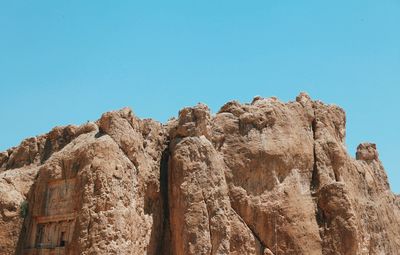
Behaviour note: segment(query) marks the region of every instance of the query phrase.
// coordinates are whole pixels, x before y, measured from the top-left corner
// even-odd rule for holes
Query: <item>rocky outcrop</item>
[[[400,247],[400,198],[392,193],[375,144],[363,143],[357,149],[355,160],[347,154],[345,143],[345,113],[341,108],[312,100],[302,92],[294,102],[282,103],[278,99],[257,97],[248,105],[233,101],[226,104],[214,116],[204,104],[182,109],[178,117],[165,124],[146,119],[137,119],[129,108],[103,114],[98,121],[80,126],[57,127],[47,134],[24,140],[21,145],[0,153],[0,249],[3,254],[108,254],[324,254],[396,254]]]

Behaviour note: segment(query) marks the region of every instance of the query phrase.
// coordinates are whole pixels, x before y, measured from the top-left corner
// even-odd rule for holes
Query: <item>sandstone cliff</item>
[[[215,116],[202,104],[181,110],[178,118],[162,124],[152,120],[137,118],[128,108],[103,114],[98,121],[80,126],[57,127],[47,134],[24,140],[19,146],[0,153],[0,254],[249,254],[311,254],[397,254],[400,249],[400,197],[391,193],[385,171],[380,161],[375,144],[363,143],[357,148],[356,159],[350,157],[345,148],[345,113],[341,108],[310,99],[308,95],[301,93],[294,102],[283,103],[275,98],[255,98],[251,104],[241,104],[235,101],[225,104]]]

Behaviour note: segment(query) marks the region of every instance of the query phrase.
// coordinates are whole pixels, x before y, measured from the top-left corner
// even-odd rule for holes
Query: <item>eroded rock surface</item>
[[[400,247],[400,197],[392,193],[375,144],[363,143],[358,146],[355,159],[348,155],[345,145],[345,113],[341,108],[312,100],[303,92],[292,102],[284,103],[275,98],[256,97],[250,104],[241,104],[235,101],[226,104],[213,116],[205,104],[181,109],[178,118],[163,124],[148,119],[140,120],[127,108],[103,114],[98,121],[80,126],[57,127],[47,134],[24,140],[20,145],[0,153],[0,254],[195,254],[255,254],[259,255],[296,254],[347,254],[397,254]]]

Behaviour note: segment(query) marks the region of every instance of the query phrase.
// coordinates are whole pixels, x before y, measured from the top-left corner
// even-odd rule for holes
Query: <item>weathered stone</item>
[[[400,247],[400,196],[392,193],[375,144],[363,143],[357,148],[356,159],[349,157],[345,145],[345,113],[341,108],[312,100],[306,93],[301,93],[294,102],[282,103],[276,98],[255,97],[249,105],[234,101],[227,103],[214,116],[204,103],[182,109],[177,119],[172,119],[164,125],[149,119],[140,120],[127,108],[103,114],[98,121],[80,126],[57,127],[47,134],[26,139],[18,146],[0,153],[0,248],[1,254],[192,254],[255,254],[259,255],[298,254],[334,255],[396,254]]]
[[[374,144],[368,143],[364,143],[362,144],[361,144],[357,147],[356,158],[358,160],[370,161],[374,160],[378,160],[378,153],[376,149],[376,145]]]

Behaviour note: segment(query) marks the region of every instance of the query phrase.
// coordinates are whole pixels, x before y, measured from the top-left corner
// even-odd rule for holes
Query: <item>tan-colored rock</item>
[[[57,127],[47,134],[26,139],[18,146],[0,153],[0,254],[184,254],[249,254],[266,255],[289,254],[347,254],[396,254],[400,248],[400,197],[392,193],[375,144],[363,143],[358,146],[355,159],[348,155],[345,144],[345,113],[341,108],[312,100],[306,93],[301,93],[294,102],[282,103],[276,98],[255,97],[249,105],[233,101],[226,104],[214,116],[204,103],[182,109],[177,119],[172,119],[164,125],[149,119],[140,120],[127,108],[103,114],[98,121],[80,126]]]
[[[178,131],[172,130],[170,147],[171,155],[169,167],[169,203],[170,213],[172,254],[257,254],[260,248],[255,237],[247,226],[231,207],[228,188],[225,176],[226,167],[222,157],[217,152],[211,143],[206,137],[210,135],[210,114],[207,107],[200,105],[191,109],[187,108],[181,112],[178,121],[180,129]],[[182,134],[188,135],[182,139]],[[193,119],[193,115],[200,116]]]

